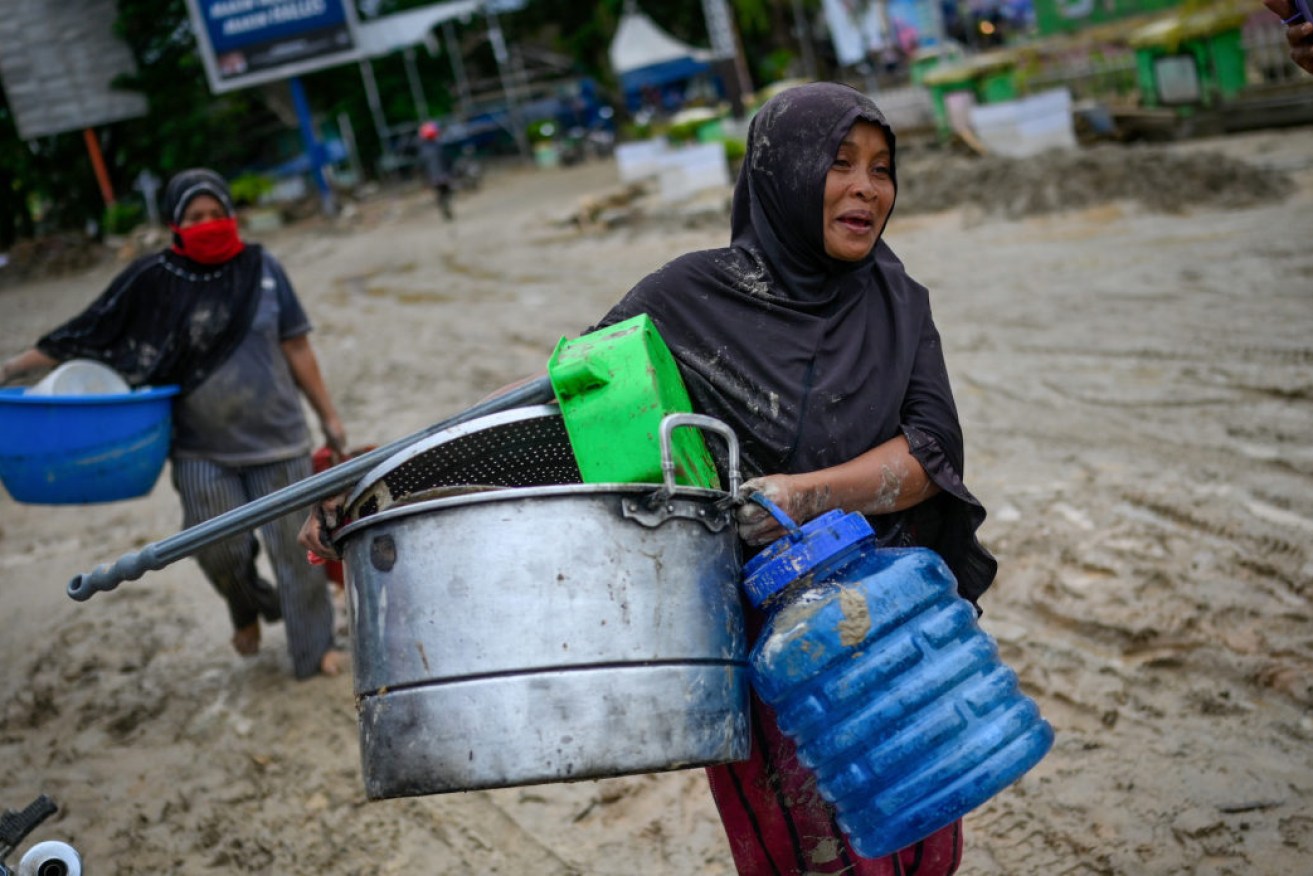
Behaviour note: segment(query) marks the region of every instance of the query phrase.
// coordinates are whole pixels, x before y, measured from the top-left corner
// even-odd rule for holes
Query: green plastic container
[[[548,363],[548,372],[584,483],[660,483],[662,479],[659,440],[660,423],[668,413],[691,412],[691,404],[676,362],[648,316],[643,314],[574,340],[561,339]],[[715,489],[721,488],[715,466],[701,433],[693,428],[678,429],[671,438],[677,484]]]

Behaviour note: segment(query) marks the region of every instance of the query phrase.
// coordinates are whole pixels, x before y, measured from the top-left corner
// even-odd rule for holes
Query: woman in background
[[[164,214],[174,235],[169,249],[134,260],[87,309],[0,366],[0,382],[74,358],[95,359],[117,370],[131,386],[176,384],[182,388],[173,409],[172,480],[182,502],[183,526],[188,528],[311,475],[311,437],[301,405],[302,394],[317,414],[328,446],[341,455],[347,440],[308,338],[311,326],[280,264],[261,247],[241,240],[228,187],[218,173],[193,168],[173,176],[164,192]],[[289,515],[259,527],[278,587],[262,579],[255,568],[259,545],[253,533],[233,536],[196,553],[203,573],[226,602],[234,630],[231,643],[240,655],[255,655],[260,643],[260,622],[283,621],[294,674],[298,678],[341,672],[346,655],[333,644],[333,609],[323,568],[308,565],[296,541],[299,517]]]

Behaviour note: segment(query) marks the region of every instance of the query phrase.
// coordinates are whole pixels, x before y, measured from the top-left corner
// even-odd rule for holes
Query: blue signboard
[[[187,0],[213,91],[223,91],[296,75],[320,68],[353,60],[357,57],[354,11],[349,0]]]

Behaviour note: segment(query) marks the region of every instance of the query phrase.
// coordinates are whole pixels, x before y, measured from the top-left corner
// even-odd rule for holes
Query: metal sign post
[[[116,200],[113,189],[100,147],[98,138],[93,128],[88,127],[83,130],[84,140],[98,185],[103,199],[107,208],[115,206]]]
[[[742,54],[739,50],[733,22],[726,0],[703,0],[702,4],[716,68],[724,80],[736,118],[743,118],[743,95],[751,92],[751,83]]]
[[[289,82],[304,147],[311,164],[312,175],[320,195],[323,213],[328,216],[335,215],[336,209],[332,191],[328,183],[324,168],[324,151],[318,139],[314,126],[313,119],[300,77],[292,77]]]
[[[527,135],[522,122],[518,101],[514,92],[514,86],[508,71],[509,53],[496,11],[492,4],[487,4],[484,9],[488,27],[488,36],[493,49],[507,103],[509,130],[523,159],[529,160],[531,156],[527,141]]]
[[[148,170],[144,169],[138,173],[133,183],[133,188],[140,193],[145,202],[149,225],[153,228],[158,228],[161,223],[157,195],[162,185],[161,180]]]
[[[210,88],[215,94],[272,81],[288,79],[304,142],[325,215],[332,215],[336,210],[324,170],[324,152],[315,133],[309,107],[299,75],[360,58],[354,4],[346,0],[186,0]]]

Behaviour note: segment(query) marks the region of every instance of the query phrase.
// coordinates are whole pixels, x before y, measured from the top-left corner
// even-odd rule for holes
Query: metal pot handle
[[[681,427],[695,427],[714,432],[724,439],[727,446],[728,464],[729,498],[734,503],[738,503],[741,481],[739,446],[736,435],[730,427],[721,421],[709,416],[691,413],[673,413],[662,418],[659,432],[663,486],[653,501],[663,501],[671,496],[676,488],[672,437],[675,429]]]

